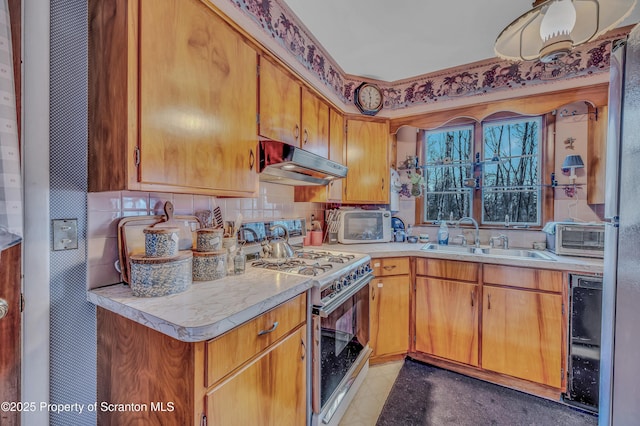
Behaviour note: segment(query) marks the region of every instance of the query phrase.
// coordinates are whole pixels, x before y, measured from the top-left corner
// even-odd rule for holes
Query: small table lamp
[[[584,163],[580,155],[576,154],[571,155],[567,155],[562,165],[562,169],[570,169],[570,174],[569,179],[571,184],[575,183],[576,176],[575,171],[576,168],[584,168]]]

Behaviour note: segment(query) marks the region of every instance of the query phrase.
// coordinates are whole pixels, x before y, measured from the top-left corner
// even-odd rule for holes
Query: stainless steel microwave
[[[387,242],[391,241],[391,213],[387,210],[374,210],[355,209],[351,210],[340,210],[339,215],[338,242],[344,244]]]
[[[591,224],[559,223],[555,224],[555,233],[547,233],[547,249],[559,255],[578,256],[604,258],[604,244],[605,226],[602,224]]]

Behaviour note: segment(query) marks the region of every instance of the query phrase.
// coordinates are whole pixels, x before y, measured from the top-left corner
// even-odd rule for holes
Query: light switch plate
[[[58,219],[56,220],[52,220],[53,244],[53,251],[76,249],[78,248],[78,236],[77,219]]]

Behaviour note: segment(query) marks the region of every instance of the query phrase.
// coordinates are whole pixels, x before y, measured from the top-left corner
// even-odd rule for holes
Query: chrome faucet
[[[495,246],[495,241],[498,240],[502,240],[502,248],[504,249],[508,249],[509,247],[508,237],[504,234],[500,234],[499,236],[495,237],[491,237],[489,242],[490,246],[490,247],[494,248]]]
[[[474,240],[475,247],[480,247],[479,228],[477,221],[474,219],[470,217],[463,217],[456,222],[456,226],[459,227],[462,222],[465,221],[469,221],[474,225],[475,229],[475,242]]]

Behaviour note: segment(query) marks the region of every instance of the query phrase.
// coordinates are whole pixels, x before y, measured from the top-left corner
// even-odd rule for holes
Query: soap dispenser
[[[448,227],[446,222],[443,218],[440,222],[440,226],[437,234],[438,238],[438,244],[441,245],[448,245],[449,233]]]

